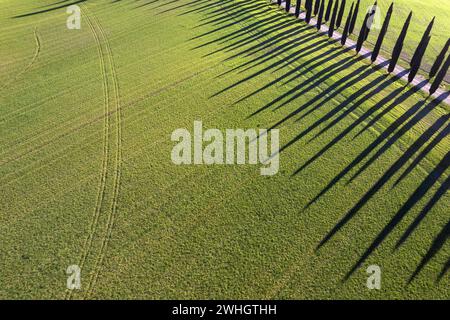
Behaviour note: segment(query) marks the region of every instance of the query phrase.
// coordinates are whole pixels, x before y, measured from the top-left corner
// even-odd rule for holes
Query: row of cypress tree
[[[304,6],[306,12],[305,17],[305,22],[309,24],[313,15],[316,15],[316,26],[319,31],[323,23],[329,22],[328,37],[333,37],[335,30],[341,27],[343,21],[346,4],[346,0],[328,0],[328,5],[325,4],[327,0],[306,0]],[[430,80],[434,78],[430,90],[430,94],[435,93],[443,81],[450,67],[450,57],[447,53],[450,47],[450,39],[449,39],[436,59],[429,73]],[[422,61],[431,38],[431,34],[435,21],[434,17],[426,29],[416,49],[410,62],[410,68],[408,78],[409,82],[413,81],[419,71]],[[410,24],[414,13],[411,11],[406,20],[394,47],[388,69],[388,73],[392,73],[395,69],[402,52]],[[357,19],[360,7],[360,0],[357,0],[356,4],[352,2],[343,30],[340,44],[345,45],[349,35],[354,33]],[[368,38],[373,20],[377,7],[377,0],[365,16],[364,21],[357,38],[356,51],[360,52],[364,43]],[[392,3],[388,10],[370,58],[372,62],[376,61],[381,50],[384,39],[387,33],[394,9],[394,3]],[[302,0],[297,0],[295,4],[295,16],[300,17]],[[292,5],[292,1],[285,0],[285,11],[290,12]],[[278,6],[282,4],[283,0],[278,0]]]

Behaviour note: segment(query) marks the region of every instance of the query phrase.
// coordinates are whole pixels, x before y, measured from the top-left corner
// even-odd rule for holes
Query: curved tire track
[[[29,70],[30,70],[38,58],[41,51],[41,42],[37,29],[37,27],[34,28],[35,47],[35,51],[32,59],[29,64],[12,79],[8,82],[7,81],[4,85],[0,86],[0,91],[5,89],[15,82],[21,76]]]
[[[115,109],[116,135],[116,145],[115,164],[113,182],[113,193],[111,205],[107,221],[107,229],[102,241],[99,255],[96,263],[94,267],[94,273],[87,287],[87,298],[93,293],[94,288],[102,267],[105,255],[112,233],[115,217],[117,213],[117,206],[120,189],[121,171],[122,158],[121,145],[122,144],[121,111],[120,97],[118,80],[113,53],[108,39],[103,28],[100,23],[97,17],[92,12],[93,19],[103,38],[105,45],[109,62],[112,79],[115,103],[116,103]]]
[[[101,174],[96,201],[88,234],[85,240],[80,260],[80,269],[83,270],[86,265],[88,256],[92,253],[94,245],[94,238],[99,226],[99,219],[104,205],[108,179],[108,173],[110,150],[110,145],[109,136],[110,132],[109,128],[110,124],[110,89],[108,81],[108,69],[107,62],[105,58],[105,54],[109,54],[110,50],[106,50],[106,53],[102,45],[102,41],[105,42],[102,32],[100,35],[96,29],[97,25],[92,20],[85,5],[81,5],[81,9],[85,16],[97,46],[102,76],[104,99],[104,118],[103,141],[103,150],[101,170]],[[73,295],[73,291],[68,291],[65,298],[70,299]],[[110,213],[108,213],[108,222],[110,219]],[[86,287],[90,288],[90,281]],[[109,225],[106,229],[109,230]]]

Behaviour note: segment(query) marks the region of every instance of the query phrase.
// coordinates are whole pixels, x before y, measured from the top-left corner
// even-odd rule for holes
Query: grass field
[[[388,9],[392,2],[394,3],[394,10],[390,25],[382,49],[382,54],[386,57],[390,58],[395,44],[402,28],[410,11],[413,11],[413,18],[410,25],[402,54],[402,60],[399,62],[405,67],[409,67],[409,62],[416,49],[417,45],[420,41],[426,28],[434,16],[436,18],[430,43],[423,60],[422,69],[429,71],[439,53],[440,53],[444,45],[450,37],[450,4],[449,0],[440,1],[434,0],[425,1],[417,0],[413,0],[409,1],[405,0],[378,0],[377,2],[380,9],[381,17],[381,23],[383,22]],[[361,0],[359,13],[353,38],[356,39],[360,28],[364,21],[365,14],[368,9],[373,6],[375,0]],[[372,49],[377,40],[379,33],[378,28],[371,31],[365,46]],[[346,9],[343,17],[346,18],[350,9],[352,2],[356,4],[357,1],[346,0]],[[343,32],[345,20],[338,31]],[[291,1],[295,5],[295,0]],[[425,71],[421,74],[426,75]],[[447,77],[447,83],[449,78]]]
[[[0,298],[181,298],[269,298],[289,299],[336,298],[404,299],[423,298],[449,299],[450,216],[449,203],[449,107],[434,101],[372,66],[264,1],[223,0],[55,1],[0,0],[0,219]],[[175,166],[171,161],[171,133],[178,128],[192,129],[194,120],[201,120],[206,128],[279,128],[281,142],[280,173],[272,177],[259,176],[259,168],[251,165],[229,166]],[[65,6],[75,2],[82,8],[82,30],[67,30]],[[66,267],[75,264],[82,268],[82,290],[66,290]],[[382,268],[382,290],[367,290],[367,266],[378,265]],[[448,7],[431,0],[425,5],[441,7],[436,27],[445,28]],[[408,1],[420,10],[419,1]]]
[[[431,40],[423,61],[423,66],[427,71],[431,67],[444,45],[450,37],[450,0],[439,1],[435,0],[426,1],[414,0],[410,1],[404,0],[398,0],[394,1],[386,0],[379,0],[378,4],[381,10],[383,20],[391,3],[394,2],[394,11],[389,30],[386,36],[386,41],[384,47],[385,56],[389,57],[406,19],[410,12],[413,11],[413,16],[406,41],[403,53],[403,58],[409,61],[422,37],[425,30],[433,17],[436,17]],[[362,11],[359,16],[358,27],[362,25],[364,17],[363,12],[375,1],[369,0],[362,0],[361,5]],[[370,44],[375,45],[379,32],[377,30],[370,35],[368,40]]]

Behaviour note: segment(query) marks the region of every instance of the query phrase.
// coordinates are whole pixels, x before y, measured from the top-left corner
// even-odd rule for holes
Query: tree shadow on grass
[[[22,18],[36,15],[54,11],[57,10],[68,7],[68,6],[82,3],[88,1],[86,0],[75,0],[77,1],[72,1],[68,3],[65,3],[69,1],[64,1],[64,4],[61,4],[55,7],[47,8],[49,9],[40,10],[24,14],[18,15],[11,18],[15,19],[18,18]],[[62,2],[59,2],[56,4],[60,3]]]
[[[423,197],[445,172],[448,168],[450,163],[450,153],[449,152],[417,188],[406,202],[394,216],[389,223],[385,226],[362,256],[346,275],[347,280],[351,275],[370,255],[384,240],[402,220],[407,214]],[[438,130],[448,121],[450,115],[445,115],[440,118],[429,128],[423,133],[415,143],[411,145],[408,149],[384,174],[378,181],[360,200],[345,216],[329,234],[324,241],[328,240],[354,216],[370,199],[378,191],[388,182],[397,171],[401,169],[404,165],[434,134]],[[432,206],[428,204],[420,215],[424,216],[428,213]],[[431,204],[435,203],[433,198]]]
[[[182,11],[182,9],[191,7],[201,5],[205,3],[208,3],[208,0],[201,0],[195,1],[196,0],[180,4],[180,5],[169,8],[158,12],[158,14],[169,13],[167,12],[178,11]],[[153,7],[152,9],[156,9],[166,7],[181,1],[179,0],[173,0],[171,1],[163,1],[158,5]],[[153,0],[152,2],[143,4],[142,6],[143,6],[155,3]],[[229,0],[224,0],[227,1],[231,1]]]
[[[151,0],[146,2],[145,2],[135,7],[135,9],[140,8],[151,5],[152,4],[159,2],[161,0]]]
[[[270,10],[263,10],[258,12],[250,13],[238,19],[234,19],[232,13],[230,13],[230,18],[228,23],[198,35],[190,39],[191,41],[200,39],[222,31],[228,28],[235,27],[235,25],[243,23],[248,20],[253,21],[249,24],[243,27],[238,30],[233,31],[211,42],[205,43],[197,47],[202,47],[210,44],[215,42],[219,42],[228,39],[234,39],[236,35],[241,34],[245,31],[246,32],[251,32],[259,29],[260,26],[263,26],[269,23],[279,21],[279,17],[273,14],[264,16],[263,18],[255,20],[255,14],[259,14],[264,15],[271,12]],[[288,21],[283,21],[286,23],[293,23]]]
[[[303,81],[252,113],[249,117],[253,117],[273,106],[276,110],[295,101],[314,89],[321,87],[320,92],[272,126],[269,130],[278,127],[294,116],[300,115],[295,122],[300,122],[314,113],[334,98],[342,94],[348,89],[376,74],[383,65],[371,66],[359,63],[366,57],[345,55],[352,48],[341,48],[333,45],[333,41],[328,40],[317,33],[311,35],[309,26],[290,26],[281,19],[272,25],[272,17],[259,24],[252,23],[200,46],[220,43],[222,47],[213,52],[230,53],[226,60],[245,57],[250,59],[218,76],[234,72],[242,73],[254,69],[253,73],[232,84],[213,95],[215,97],[265,73],[280,71],[281,75],[235,102],[235,105],[277,84],[286,85],[311,72],[311,81]],[[292,175],[300,173],[334,146],[357,129],[363,127],[351,138],[355,141],[362,134],[378,123],[382,118],[419,91],[426,84],[426,80],[414,87],[407,85],[395,87],[373,105],[358,114],[361,105],[384,92],[401,79],[381,73],[360,90],[353,93],[314,122],[281,148],[280,153],[324,124],[327,124],[307,142],[313,141],[333,129],[352,114],[359,115],[348,126],[296,171]],[[306,207],[310,207],[314,203],[354,169],[359,168],[350,178],[350,183],[368,169],[384,154],[395,145],[413,128],[423,121],[441,101],[441,97],[433,100],[422,99],[398,116],[348,165],[327,184],[314,199],[309,202]],[[431,124],[383,174],[377,181],[324,237],[317,247],[318,250],[329,241],[398,173],[406,166],[406,169],[397,180],[394,185],[399,183],[448,135],[450,114],[440,117]],[[444,177],[449,164],[449,154],[447,154],[419,185],[409,198],[381,231],[347,274],[345,279],[349,278],[398,225],[410,211]],[[430,211],[448,191],[449,177],[438,188],[398,241],[396,248],[402,245],[416,229]],[[437,253],[448,238],[449,228],[448,223],[436,237],[427,253],[411,277],[411,281]],[[231,27],[226,15],[216,14],[214,19],[204,21],[222,24],[228,23],[194,39]],[[325,80],[336,76],[340,77],[334,84],[327,84]],[[438,277],[443,277],[449,267],[447,263]],[[237,18],[242,19],[247,15],[241,12]],[[249,30],[257,35],[245,35]],[[408,74],[406,69],[401,76]],[[292,40],[280,44],[283,40]],[[343,58],[337,61],[342,54]]]
[[[407,240],[425,218],[430,210],[431,210],[446,193],[449,190],[450,178],[449,176],[445,181],[438,189],[429,201],[424,207],[421,212],[420,212],[402,235],[398,241],[397,241],[395,249],[397,249],[407,241]],[[449,131],[450,125],[449,125],[442,131]]]
[[[237,48],[256,42],[261,39],[271,34],[276,34],[280,31],[287,29],[287,28],[292,25],[288,22],[281,22],[274,25],[270,25],[261,29],[258,35],[250,34],[246,34],[246,37],[232,43],[224,46],[216,50],[204,55],[204,57],[210,56],[219,52],[222,53],[226,53],[231,51]],[[237,33],[234,38],[228,39],[224,37],[219,39],[212,40],[206,43],[193,48],[193,50],[205,47],[205,46],[217,43],[221,45],[225,43],[230,40],[237,39],[242,37],[242,33]],[[276,22],[276,18],[271,21],[265,21],[269,24],[273,21]],[[291,32],[293,32],[292,29],[291,27]]]
[[[296,59],[300,53],[306,54],[306,50],[310,49],[314,46],[321,42],[314,43],[308,47],[302,47],[305,52],[296,51],[291,53],[287,58],[283,54],[286,52],[299,47],[302,45],[317,39],[313,34],[303,33],[309,29],[300,27],[299,29],[300,33],[296,32],[289,36],[287,38],[291,38],[289,42],[278,43],[277,39],[286,40],[286,37],[289,33],[289,31],[284,32],[280,38],[280,35],[275,35],[264,41],[260,41],[255,45],[242,51],[236,53],[224,59],[224,62],[239,57],[252,57],[253,59],[243,63],[220,76],[239,70],[239,73],[242,73],[272,60],[280,60],[279,57],[284,57],[284,59]],[[271,69],[280,65],[280,63],[271,65]]]
[[[446,275],[450,268],[450,258],[449,258],[443,267],[441,272],[440,273],[438,277],[438,281],[439,281]],[[420,271],[421,270],[416,270],[417,275]],[[448,229],[447,232],[449,232]]]
[[[425,159],[428,154],[440,143],[446,138],[447,138],[450,132],[450,127],[448,126],[438,134],[420,153],[411,163],[400,176],[395,182],[393,187],[397,186],[400,182],[404,180],[413,170],[415,168],[419,165],[421,161]]]
[[[292,145],[297,142],[327,121],[331,119],[340,112],[343,111],[340,116],[339,116],[330,123],[313,138],[308,141],[310,142],[334,126],[353,112],[355,112],[360,105],[366,101],[391,85],[399,79],[397,78],[390,78],[386,75],[381,75],[365,86],[363,91],[356,91],[336,107],[332,109],[322,117],[318,119],[311,125],[300,133],[279,150],[283,151]],[[330,142],[326,145],[312,158],[305,164],[307,166],[321,156],[332,147],[338,143],[359,125],[381,108],[392,99],[399,94],[399,91],[394,91],[393,93],[384,98],[359,117],[349,126],[345,130],[339,134]],[[293,173],[294,176],[306,167],[301,167]],[[368,70],[365,74],[375,72],[372,70]],[[366,93],[366,92],[372,88],[374,89]],[[309,203],[307,206],[311,205],[313,203]]]
[[[195,0],[187,4],[182,5],[176,8],[173,8],[173,10],[165,11],[167,12],[181,9],[188,6],[192,6],[197,7],[189,10],[182,10],[182,12],[177,16],[181,16],[188,15],[194,13],[206,13],[210,14],[211,10],[215,8],[215,12],[221,11],[221,7],[222,8],[224,4],[235,2],[235,0],[225,0],[221,1],[221,0],[213,2],[211,0],[201,1],[197,1]],[[196,6],[201,5],[201,8]]]
[[[381,150],[383,152],[404,134],[410,127],[428,114],[431,110],[431,106],[436,105],[433,103],[428,104],[427,107],[421,110],[426,101],[420,101],[399,117],[385,130],[368,146],[347,166],[337,175],[332,180],[309,204],[308,206],[315,202],[328,191],[348,173],[359,164],[374,150],[392,135],[393,137],[386,142]],[[315,156],[302,166],[296,173],[304,169],[314,161],[318,157]],[[395,131],[403,124],[406,123],[398,132]],[[322,149],[318,154],[323,154]],[[397,105],[395,101],[393,104]],[[380,151],[376,154],[379,155]]]
[[[277,109],[279,109],[294,101],[312,90],[317,88],[329,78],[338,75],[365,58],[364,56],[358,56],[356,57],[348,56],[330,65],[315,73],[314,74],[314,81],[304,81],[259,109],[251,114],[252,117],[259,113],[278,104]],[[276,123],[269,128],[269,131],[279,126],[305,109],[305,108],[310,106],[308,101],[302,107],[298,108]],[[342,76],[343,81],[348,81],[352,75]],[[342,54],[351,50],[349,47],[339,53]],[[300,74],[306,74],[306,71],[313,71],[311,67]],[[335,85],[331,85],[330,90],[335,89]],[[359,68],[357,72],[359,72],[366,67]]]
[[[362,153],[358,156],[337,175],[336,175],[324,189],[308,203],[307,208],[311,205],[326,193],[355,167],[360,163],[375,149],[384,141],[392,135],[396,130],[400,126],[417,112],[426,101],[419,101],[419,102],[399,117],[385,130],[378,136],[376,140],[366,147]],[[294,173],[297,174],[304,170],[321,156],[339,140],[340,140],[349,133],[355,126],[351,126],[338,136],[338,137],[328,144],[310,159]],[[419,89],[410,88],[403,94],[397,98],[387,107],[375,117],[379,117],[381,113],[384,114],[393,109],[408,98]],[[388,99],[382,99],[370,112],[374,111],[384,106]],[[399,94],[405,88],[401,88],[393,92],[391,98]]]
[[[450,114],[442,116],[422,134],[382,176],[378,181],[347,213],[322,240],[317,247],[318,250],[323,246],[358,213],[361,208],[417,153],[418,153],[435,134],[444,128],[430,143],[434,145],[444,137],[448,135]],[[407,201],[378,235],[369,247],[346,275],[344,280],[348,279],[366,260],[370,255],[402,220],[407,214],[425,195],[437,182],[444,175],[450,164],[450,154],[449,152],[417,188]],[[394,143],[407,131],[427,115],[439,102],[439,97],[424,106],[425,101],[419,102],[401,116],[350,164],[327,185],[320,195],[328,190],[368,154],[378,144],[382,142],[398,127],[405,123],[401,128],[390,137],[375,155],[379,155]],[[416,218],[411,224],[397,243],[397,248],[408,238],[437,202],[448,190],[449,179],[447,178]],[[411,281],[423,267],[436,253],[443,244],[444,238],[448,237],[448,227],[440,233],[427,255],[411,278]],[[347,135],[356,122],[344,131],[343,135]],[[338,142],[336,138],[327,145],[328,149],[333,144]],[[308,206],[312,204],[318,197],[308,204]],[[447,229],[447,236],[443,233]],[[419,153],[419,158],[424,156]]]
[[[235,83],[230,85],[214,94],[210,97],[215,97],[237,87],[238,86],[263,74],[269,71],[275,71],[279,65],[283,62],[279,60],[278,52],[282,52],[282,49],[276,48],[274,51],[262,56],[257,59],[253,59],[252,64],[241,72],[247,71],[251,68],[255,68],[262,64],[269,62],[271,60],[275,61],[267,66],[240,80]],[[293,58],[298,59],[308,56],[315,51],[316,43],[314,43],[306,47],[303,47],[285,57],[284,60]],[[291,71],[279,78],[259,89],[249,94],[235,102],[236,104],[258,93],[279,82],[283,79],[290,75],[295,73],[292,69]],[[289,46],[292,48],[299,46],[301,44],[305,44],[310,41],[315,39],[315,37],[307,37],[299,41],[294,45]],[[296,71],[300,70],[301,66],[295,68]],[[318,57],[322,57],[322,53]],[[309,61],[312,62],[313,58]],[[306,64],[302,64],[303,67]]]
[[[54,2],[50,4],[47,4],[43,6],[41,6],[41,8],[45,8],[57,5],[64,3],[66,3],[74,0],[59,0],[61,1]]]
[[[237,58],[254,56],[259,53],[267,50],[267,52],[258,56],[254,60],[250,60],[240,65],[230,69],[230,70],[218,76],[219,77],[232,72],[242,69],[240,72],[245,71],[273,58],[273,55],[279,52],[283,52],[284,48],[294,48],[295,44],[303,44],[310,40],[301,33],[306,29],[302,27],[294,26],[282,33],[276,34],[267,39],[258,42],[250,47],[236,53],[235,53],[223,60],[225,62]],[[239,46],[232,45],[225,48],[225,52],[230,52],[237,49]],[[291,42],[279,43],[289,38],[291,38]],[[222,50],[220,48],[212,53],[215,53]]]
[[[213,26],[217,26],[222,23],[225,23],[238,18],[242,16],[247,16],[251,14],[255,17],[257,17],[266,13],[266,10],[262,10],[258,11],[255,9],[267,9],[265,5],[257,2],[254,2],[249,5],[243,6],[236,2],[232,2],[227,6],[221,6],[217,13],[213,15],[209,15],[208,18],[203,19],[201,23],[195,26],[196,28],[208,25]],[[255,13],[252,11],[256,11],[256,16]]]

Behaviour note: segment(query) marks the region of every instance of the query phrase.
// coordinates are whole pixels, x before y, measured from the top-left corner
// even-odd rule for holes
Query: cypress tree
[[[329,28],[328,33],[328,35],[330,38],[333,37],[337,16],[339,4],[339,0],[335,0],[334,9],[333,7],[333,12]]]
[[[417,73],[420,68],[421,63],[427,47],[430,41],[431,37],[432,36],[428,36],[428,37],[423,44],[423,45],[417,55],[415,64],[411,66],[411,68],[410,72],[408,76],[408,81],[411,82],[413,81]]]
[[[306,13],[305,22],[309,24],[311,19],[313,7],[312,9],[312,0],[306,0],[305,6],[306,8]]]
[[[366,29],[365,37],[364,41],[366,41],[368,39],[369,33],[370,33],[373,22],[373,18],[376,12],[377,5],[377,1],[375,1],[375,2],[371,9],[369,13],[369,16],[367,21],[365,25]],[[369,23],[370,21],[370,25]]]
[[[419,67],[424,53],[426,50],[427,45],[428,47],[428,39],[429,37],[434,24],[435,18],[432,19],[432,20],[425,31],[421,40],[417,47],[413,56],[410,63],[411,69],[413,70]]]
[[[325,0],[322,0],[317,21],[317,29],[320,31],[323,19],[324,11]]]
[[[346,0],[342,0],[339,12],[336,23],[336,28],[339,28],[341,26],[342,22],[343,15],[345,10],[346,2]]]
[[[393,72],[400,56],[403,47],[404,41],[406,37],[410,23],[413,14],[412,11],[411,11],[406,21],[394,47],[393,51],[392,56],[388,70],[388,72]]]
[[[358,0],[353,15],[350,25],[349,32],[349,34],[351,34],[355,31],[354,30],[356,23],[357,18],[359,11],[360,4],[360,0]]]
[[[325,16],[325,21],[328,22],[330,18],[331,13],[332,5],[333,0],[329,0]]]
[[[359,53],[366,38],[366,34],[368,29],[367,26],[367,22],[369,18],[369,13],[367,13],[364,20],[362,27],[361,27],[357,42],[356,48],[356,52],[358,52]]]
[[[449,54],[445,63],[437,75],[433,83],[430,88],[430,93],[431,95],[435,93],[444,79],[450,67],[450,56]]]
[[[446,44],[438,56],[430,71],[429,76],[431,78],[433,78],[437,73],[444,60],[450,46],[450,38],[449,38]]]
[[[316,0],[314,6],[314,15],[317,15],[319,11],[320,6],[320,2],[321,2],[320,0]],[[322,0],[323,1],[325,0]]]
[[[346,22],[342,36],[341,40],[341,44],[344,45],[345,45],[349,32],[350,25],[352,17],[354,5],[354,3],[352,3],[348,16]]]
[[[290,12],[291,4],[291,0],[286,0],[286,4],[285,8],[286,12],[290,13],[288,12]]]
[[[295,16],[298,18],[300,14],[301,2],[301,0],[297,0],[296,2],[295,11]]]
[[[394,4],[392,3],[389,8],[381,30],[375,46],[371,57],[372,62],[375,62],[378,56],[383,42],[389,26],[390,21],[393,11],[393,6]]]

